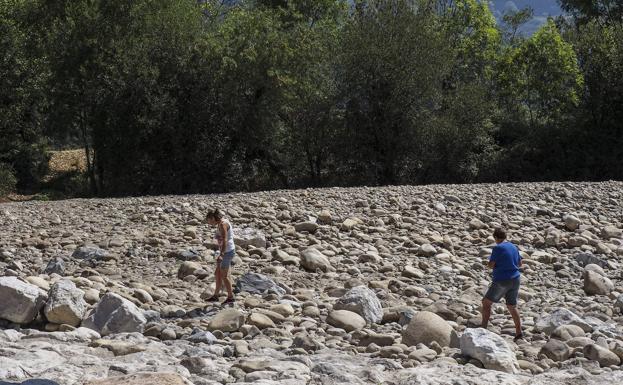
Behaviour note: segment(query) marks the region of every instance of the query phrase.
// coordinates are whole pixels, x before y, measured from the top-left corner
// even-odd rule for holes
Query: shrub
[[[5,163],[0,163],[0,196],[6,195],[14,191],[17,183],[17,179],[16,179],[13,168],[9,165]]]

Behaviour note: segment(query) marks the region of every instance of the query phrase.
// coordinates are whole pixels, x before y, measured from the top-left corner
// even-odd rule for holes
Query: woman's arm
[[[220,251],[221,259],[223,255],[224,255],[227,243],[228,228],[226,227],[225,223],[221,222],[218,226],[219,226],[219,231],[221,235],[221,240],[219,245],[220,247]]]

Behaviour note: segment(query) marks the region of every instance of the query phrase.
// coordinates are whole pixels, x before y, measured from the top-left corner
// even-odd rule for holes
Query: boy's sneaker
[[[514,342],[516,342],[520,340],[524,340],[524,334],[522,333],[517,334],[514,338]]]

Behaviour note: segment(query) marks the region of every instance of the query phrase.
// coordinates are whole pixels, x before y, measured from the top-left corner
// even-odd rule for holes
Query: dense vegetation
[[[2,0],[0,10],[0,194],[11,189],[36,190],[45,171],[47,148],[83,147],[87,154],[87,174],[81,177],[87,194],[110,195],[206,192],[320,186],[506,181],[623,179],[623,7],[615,0],[560,0],[569,17],[550,20],[530,37],[516,32],[532,16],[529,9],[506,15],[500,26],[484,0],[264,0],[248,1],[146,0]]]

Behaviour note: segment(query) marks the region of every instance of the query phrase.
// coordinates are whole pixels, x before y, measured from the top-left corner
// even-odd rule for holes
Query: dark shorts
[[[507,305],[511,305],[515,306],[517,302],[520,284],[520,278],[518,278],[493,282],[490,285],[484,297],[496,303],[499,302],[503,296]]]
[[[232,261],[235,255],[235,250],[233,250],[223,254],[223,257],[220,264],[220,268],[223,269],[228,269],[232,266]]]

